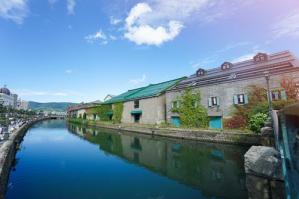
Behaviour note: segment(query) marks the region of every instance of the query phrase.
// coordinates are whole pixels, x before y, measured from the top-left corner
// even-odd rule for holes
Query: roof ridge
[[[144,86],[146,87],[141,87],[134,90],[138,90],[137,91],[130,94],[124,97],[126,99],[127,99],[131,96],[143,90],[149,86]]]
[[[120,98],[119,101],[126,101],[134,98],[135,95],[139,95],[142,94],[143,91],[149,92],[149,90],[151,90],[155,89],[155,86],[157,86],[165,84],[165,86],[161,86],[160,90],[163,89],[163,90],[158,93],[160,93],[168,89],[173,86],[181,80],[188,78],[186,76],[182,77],[166,81],[154,84],[150,84],[146,86],[133,89],[126,91],[126,92],[116,96],[109,100],[103,103],[111,103],[111,100],[113,104],[113,99],[114,99],[121,95],[124,95],[121,100]],[[167,85],[167,83],[170,84],[172,85]],[[156,92],[155,96],[157,94]],[[150,88],[153,87],[152,89]],[[151,89],[148,89],[149,88]]]
[[[156,86],[161,84],[170,83],[168,82],[173,82],[185,79],[188,77],[185,76],[183,77],[182,77],[166,81],[154,84],[149,84],[148,86],[142,87],[141,88],[141,89],[135,92],[130,94],[131,95],[129,95],[124,98],[129,99],[132,95],[136,95],[134,94],[141,92],[147,88],[149,88],[151,86]],[[171,85],[169,86],[164,89],[160,93],[168,89],[173,86],[175,85]]]
[[[269,56],[277,56],[288,53],[289,55],[290,53],[290,55],[295,57],[295,55],[289,50],[284,50],[282,51],[269,53],[265,52]],[[230,61],[225,61],[222,63],[227,62],[229,62],[233,64],[234,65],[241,65],[246,63],[250,63],[253,59],[253,56],[252,58],[241,61],[234,62]],[[205,69],[203,68],[205,67],[199,67],[202,68],[208,72],[215,71],[217,71],[219,68],[219,66],[212,66],[211,68]],[[256,52],[256,54],[261,53],[263,52]],[[194,75],[193,73],[191,76]]]
[[[174,81],[178,81],[178,80],[186,78],[186,76],[185,76],[183,77],[182,77],[170,80],[158,83],[150,84],[147,86],[157,85],[170,82]]]
[[[178,80],[186,78],[186,76],[178,78],[175,79],[169,80],[163,82],[155,83],[151,83],[146,86],[141,87],[133,89],[128,90],[128,91],[132,91],[146,88],[150,86],[152,86],[166,83],[174,81],[178,81]]]

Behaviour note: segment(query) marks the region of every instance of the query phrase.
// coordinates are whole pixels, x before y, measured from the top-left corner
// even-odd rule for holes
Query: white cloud
[[[207,68],[209,64],[213,63],[217,59],[216,55],[211,55],[213,56],[209,56],[202,59],[196,62],[192,62],[190,63],[192,68],[196,69],[203,68]]]
[[[64,72],[67,74],[72,74],[73,71],[70,69],[68,69]]]
[[[110,18],[110,24],[113,25],[117,25],[122,22],[122,20],[114,17],[112,15]]]
[[[232,43],[227,45],[223,48],[217,51],[218,53],[225,52],[226,52],[233,49],[241,47],[250,45],[251,43],[246,41],[242,41],[240,42]]]
[[[113,35],[109,35],[109,38],[112,40],[117,40],[117,37]]]
[[[275,40],[276,39],[283,37],[298,37],[299,39],[299,10],[296,10],[285,16],[272,27],[272,32]]]
[[[158,46],[166,42],[174,39],[180,33],[183,26],[179,21],[169,21],[166,26],[157,26],[155,27],[148,24],[142,24],[140,20],[142,16],[148,13],[152,13],[152,9],[148,4],[144,3],[140,3],[133,7],[126,19],[126,31],[124,37],[131,41],[136,43],[138,46],[143,44],[148,45],[154,45]]]
[[[109,41],[113,41],[117,40],[117,37],[113,35],[108,35],[110,34],[106,35],[102,30],[99,30],[99,31],[93,34],[87,35],[85,38],[85,39],[88,43],[92,43],[99,42],[101,45],[105,45],[109,43]]]
[[[58,0],[48,0],[49,4],[51,5],[55,4]]]
[[[133,79],[129,80],[129,82],[133,84],[137,84],[144,83],[146,80],[146,76],[144,73],[141,78]]]
[[[253,47],[251,52],[253,53],[248,53],[236,58],[232,59],[231,63],[232,62],[233,63],[245,61],[253,59],[253,58],[256,54],[260,52],[267,53],[267,50],[263,49],[260,49],[258,45],[257,45],[253,46]]]
[[[0,16],[7,19],[11,20],[18,24],[22,24],[24,19],[27,15],[29,11],[28,8],[27,4],[27,0],[0,0]]]
[[[172,40],[180,33],[183,26],[180,22],[176,21],[170,21],[167,26],[168,27],[160,26],[159,26],[155,28],[149,25],[143,25],[130,27],[124,36],[131,41],[135,42],[138,45],[146,44],[147,45],[154,45],[158,46],[164,43],[165,42]]]
[[[233,63],[241,62],[244,61],[248,60],[253,59],[253,57],[257,54],[255,53],[248,53],[250,54],[246,54],[236,58],[231,61]]]
[[[101,30],[100,30],[94,34],[87,35],[85,38],[85,40],[89,43],[99,42],[104,45],[108,43],[108,38],[105,33]]]
[[[241,42],[232,43],[228,44],[222,48],[218,50],[215,50],[211,55],[203,57],[203,58],[197,61],[190,62],[191,67],[195,69],[197,69],[201,67],[205,68],[209,68],[211,65],[212,64],[219,64],[218,61],[223,58],[226,53],[230,51],[235,49],[239,49],[243,47],[246,47],[247,50],[249,45],[253,45],[251,42],[243,41],[239,41]],[[253,47],[253,51],[256,52],[259,50],[259,46],[257,45],[255,45]],[[241,60],[246,58],[246,56],[243,56],[235,59],[236,61]]]
[[[129,14],[125,21],[126,21],[127,26],[129,27],[133,25],[140,17],[141,16],[147,13],[152,12],[152,10],[150,6],[146,3],[139,3],[136,5],[131,9]]]
[[[35,96],[49,96],[56,97],[54,96],[59,97],[65,97],[70,95],[70,93],[66,92],[58,92],[42,91],[37,91],[25,89],[21,89],[23,90],[18,90],[15,92],[19,94],[18,95],[22,97]]]
[[[75,14],[74,10],[76,5],[76,1],[74,0],[67,0],[67,8],[68,14],[72,15]]]
[[[124,38],[125,38],[139,45],[154,45],[158,46],[177,37],[181,32],[183,27],[187,26],[189,20],[196,20],[197,25],[212,22],[234,14],[239,9],[259,0],[249,0],[245,2],[238,0],[232,0],[228,1],[224,0],[149,0],[142,3],[136,4],[130,11],[125,20],[125,29]]]
[[[166,0],[160,1],[162,0],[154,0],[152,1],[152,5],[155,11],[154,15],[147,16],[147,20],[151,20],[152,21],[164,19],[167,20],[176,20],[183,21],[187,18],[188,18],[193,14],[196,12],[203,11],[203,9],[207,8],[211,6],[215,5],[216,0]]]

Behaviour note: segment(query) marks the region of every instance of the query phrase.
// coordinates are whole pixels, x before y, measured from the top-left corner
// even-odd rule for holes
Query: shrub
[[[263,113],[268,115],[269,113],[269,108],[268,101],[262,101],[264,102],[260,102],[258,103],[250,109],[249,110],[249,118],[250,118],[254,115],[255,115],[259,113]]]
[[[180,105],[179,107],[172,111],[179,113],[182,124],[182,126],[189,127],[187,128],[194,127],[207,127],[208,125],[208,116],[206,108],[201,105],[201,96],[199,92],[194,93],[189,89],[188,89],[179,97]]]
[[[100,119],[102,121],[109,121],[110,119],[108,114],[107,113],[112,110],[112,106],[109,104],[101,104],[103,105],[99,105],[92,107],[88,108],[87,110],[87,114],[92,115],[90,114],[94,115],[93,114],[97,115]]]
[[[234,115],[234,116],[228,119],[224,119],[223,124],[224,122],[224,128],[231,129],[244,129],[246,127],[247,123],[247,119],[241,116]]]
[[[264,124],[266,121],[268,117],[268,115],[263,113],[258,113],[254,115],[250,118],[249,123],[249,129],[256,133],[260,133],[261,128],[265,125]]]
[[[233,111],[231,115],[232,117],[224,122],[224,128],[245,128],[249,127],[252,130],[250,127],[251,126],[250,122],[251,118],[255,118],[258,114],[261,116],[260,114],[269,115],[269,107],[267,93],[267,89],[254,85],[250,85],[252,86],[248,86],[247,91],[249,95],[249,103],[241,106],[237,105],[233,105]],[[272,101],[273,109],[278,110],[282,109],[286,106],[295,103],[297,99],[295,97],[297,93],[297,89],[294,89],[294,85],[293,81],[289,80],[282,80],[281,85],[287,92],[288,100],[282,100]],[[254,129],[256,128],[254,124],[252,127]]]
[[[296,84],[297,84],[296,82],[296,78],[292,77],[289,77],[285,76],[281,81],[281,87],[283,87],[286,92],[288,99],[292,99],[293,100],[298,101],[299,90]]]

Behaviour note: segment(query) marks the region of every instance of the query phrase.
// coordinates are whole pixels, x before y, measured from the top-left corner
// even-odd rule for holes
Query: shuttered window
[[[220,105],[220,98],[218,97],[212,97],[208,98],[208,105],[209,107],[218,106]]]
[[[276,91],[271,91],[271,98],[273,101],[282,100],[286,100],[287,98],[286,91],[284,90],[274,90]]]
[[[172,104],[172,108],[179,108],[180,106],[180,101],[173,101]]]
[[[249,104],[248,103],[249,99],[248,101],[248,95],[244,94],[237,94],[239,95],[234,95],[234,96],[233,100],[235,105]]]
[[[139,108],[139,100],[135,100],[134,103],[134,107],[135,109]]]

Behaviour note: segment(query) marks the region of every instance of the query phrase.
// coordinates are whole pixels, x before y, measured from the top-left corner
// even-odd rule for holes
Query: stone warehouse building
[[[185,78],[185,77],[177,79],[168,81],[156,84],[151,84],[145,87],[138,88],[136,89],[130,90],[124,93],[114,97],[103,103],[106,104],[112,104],[112,108],[114,108],[114,104],[121,102],[123,103],[123,110],[121,122],[124,123],[129,123],[152,124],[158,124],[166,122],[166,98],[165,94],[167,89],[171,89],[173,87]]]
[[[295,78],[295,81],[299,81],[299,61],[288,51],[271,54],[259,53],[251,59],[249,60],[236,63],[225,62],[219,67],[208,70],[202,68],[197,70],[197,72],[179,83],[175,86],[167,90],[166,95],[166,101],[167,109],[166,113],[168,122],[176,126],[180,126],[180,119],[178,114],[172,112],[172,108],[180,105],[177,99],[186,88],[190,88],[195,91],[200,91],[201,95],[201,103],[207,108],[210,119],[210,128],[222,128],[222,119],[230,116],[233,105],[237,105],[241,106],[248,103],[248,97],[247,88],[251,85],[255,85],[267,88],[266,75],[270,78],[269,82],[272,93],[272,100],[285,99],[287,98],[286,93],[280,86],[281,80],[285,77]]]
[[[95,106],[99,106],[102,102],[98,100],[98,101],[87,103],[82,103],[78,105],[69,107],[67,111],[67,116],[71,118],[78,118],[92,120],[98,120],[100,119],[98,115],[94,114],[88,114],[88,110],[95,107]]]

